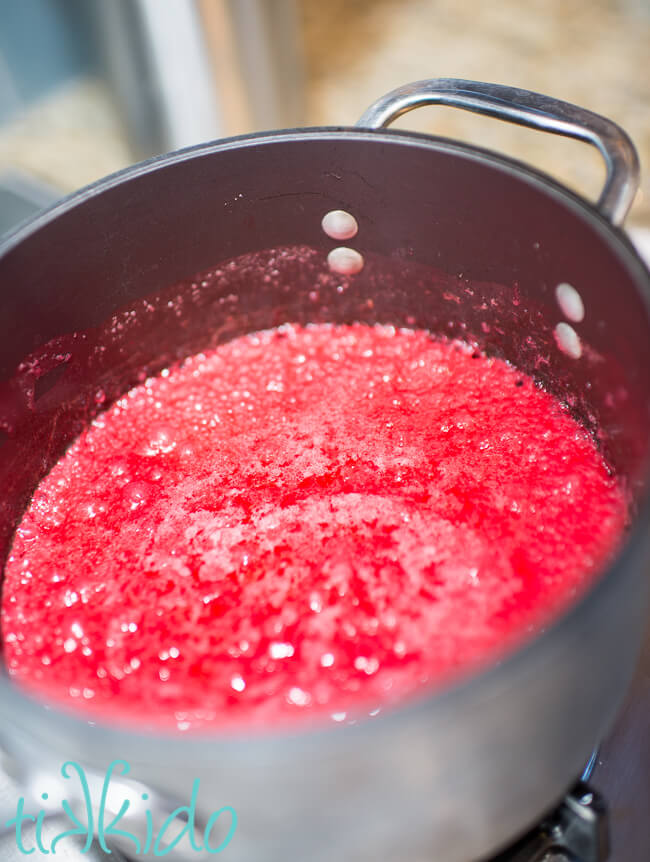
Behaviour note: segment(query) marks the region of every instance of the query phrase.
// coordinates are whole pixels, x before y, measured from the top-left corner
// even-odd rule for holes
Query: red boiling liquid
[[[309,715],[336,722],[375,713],[387,704],[496,659],[565,608],[590,581],[616,545],[626,521],[625,497],[588,435],[555,400],[507,363],[475,354],[465,345],[434,340],[427,333],[382,327],[321,325],[305,328],[289,326],[233,340],[135,388],[93,422],[40,485],[18,529],[6,570],[1,617],[7,666],[14,679],[36,693],[106,719],[190,728],[274,724]]]

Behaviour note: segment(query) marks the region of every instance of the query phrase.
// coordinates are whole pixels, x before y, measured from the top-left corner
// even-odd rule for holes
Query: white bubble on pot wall
[[[337,247],[330,252],[327,259],[329,267],[332,271],[342,275],[352,275],[358,273],[363,269],[364,263],[363,257],[360,253],[353,249],[345,247]]]
[[[584,318],[585,312],[583,300],[579,292],[570,283],[561,283],[557,285],[555,292],[556,299],[561,310],[565,317],[571,321],[576,323],[581,322]]]
[[[574,328],[565,322],[561,322],[556,325],[554,332],[556,342],[560,350],[571,358],[578,359],[582,356],[582,347],[580,339]]]
[[[344,240],[354,237],[358,231],[358,225],[356,219],[349,213],[343,210],[334,210],[327,213],[323,218],[321,224],[323,231],[331,238],[337,240]]]

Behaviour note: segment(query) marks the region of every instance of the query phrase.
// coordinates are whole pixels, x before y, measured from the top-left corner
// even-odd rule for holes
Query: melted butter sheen
[[[236,339],[136,387],[96,419],[39,486],[15,536],[2,598],[2,628],[7,666],[15,681],[54,701],[111,721],[155,724],[187,730],[207,726],[269,726],[307,716],[338,723],[377,713],[386,705],[492,661],[564,609],[589,582],[619,540],[626,519],[626,499],[588,436],[550,396],[503,362],[476,355],[466,345],[436,341],[424,332],[381,327],[320,325],[306,328],[288,326]]]

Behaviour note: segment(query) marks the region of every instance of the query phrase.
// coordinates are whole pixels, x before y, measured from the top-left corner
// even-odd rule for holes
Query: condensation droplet
[[[568,323],[562,322],[556,325],[554,333],[557,344],[560,350],[568,356],[575,359],[579,359],[582,355],[582,347],[580,339],[575,330]]]
[[[330,237],[337,240],[344,240],[354,237],[358,231],[358,225],[356,219],[349,213],[343,210],[334,210],[327,213],[323,218],[321,224],[323,231]]]
[[[580,323],[584,318],[585,311],[583,301],[581,295],[573,286],[568,283],[562,283],[557,285],[555,292],[557,302],[562,312],[566,318],[573,322]]]
[[[362,270],[364,265],[364,260],[361,254],[353,249],[345,247],[337,247],[328,254],[328,264],[331,270],[339,274],[348,275],[356,274]]]

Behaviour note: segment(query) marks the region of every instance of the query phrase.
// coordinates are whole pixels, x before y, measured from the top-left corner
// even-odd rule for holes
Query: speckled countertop
[[[367,106],[384,93],[409,81],[435,77],[453,77],[500,83],[534,90],[574,103],[611,118],[627,130],[640,152],[643,181],[628,222],[650,226],[650,8],[648,0],[496,0],[490,3],[450,0],[300,0],[306,47],[308,123],[313,124],[353,124]],[[399,120],[397,126],[466,140],[510,154],[535,165],[591,198],[597,197],[604,172],[597,153],[585,145],[447,108],[430,108],[411,113]]]

